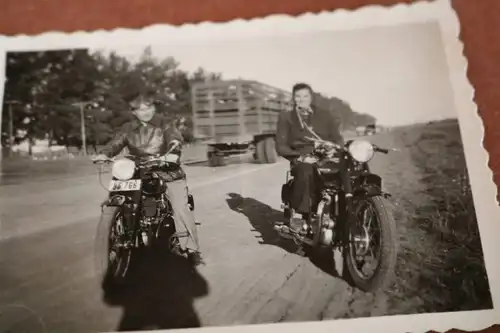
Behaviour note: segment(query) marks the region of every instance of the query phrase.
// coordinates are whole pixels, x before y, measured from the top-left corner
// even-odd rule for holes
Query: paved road
[[[89,332],[191,326],[229,325],[289,321],[297,321],[382,314],[386,309],[388,300],[364,294],[352,289],[343,281],[328,274],[318,265],[295,253],[295,248],[279,240],[273,230],[271,223],[280,218],[280,186],[284,180],[287,163],[282,161],[273,165],[260,165],[246,162],[215,168],[199,165],[187,167],[189,182],[195,196],[197,217],[202,224],[199,233],[207,264],[191,275],[182,263],[173,264],[163,256],[143,260],[134,277],[134,286],[120,297],[104,297],[95,278],[92,263],[92,247],[99,211],[99,204],[106,194],[99,184],[96,176],[12,185],[0,187],[0,209],[2,216],[0,250],[0,311],[0,332]],[[374,160],[375,171],[390,173],[386,160],[382,157]],[[392,183],[388,182],[388,187],[398,186],[399,177]],[[392,141],[382,140],[384,145],[395,145]]]

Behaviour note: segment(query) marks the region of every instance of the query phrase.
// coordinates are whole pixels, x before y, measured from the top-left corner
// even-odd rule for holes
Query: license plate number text
[[[110,183],[109,187],[109,191],[113,192],[122,191],[136,191],[141,189],[141,180],[139,179],[134,179],[132,180],[123,181],[117,180],[112,180]]]

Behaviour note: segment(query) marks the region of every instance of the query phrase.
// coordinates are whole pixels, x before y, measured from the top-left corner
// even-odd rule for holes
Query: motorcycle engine
[[[169,202],[164,194],[158,197],[152,196],[143,196],[142,203],[142,216],[147,220],[151,220],[166,214],[168,212]]]
[[[335,217],[332,217],[331,214],[326,214],[322,215],[318,211],[318,227],[319,231],[316,236],[316,243],[325,246],[331,246],[334,240],[334,231],[333,231],[335,224]],[[330,193],[322,193],[331,204],[335,204],[335,196],[332,197]]]
[[[143,216],[147,218],[156,216],[157,212],[157,202],[155,198],[150,196],[144,196],[142,202],[142,212]]]
[[[142,215],[146,224],[154,223],[160,221],[162,216],[164,216],[168,206],[168,201],[165,194],[166,188],[166,181],[156,174],[157,173],[152,173],[144,182],[143,188],[142,205]]]

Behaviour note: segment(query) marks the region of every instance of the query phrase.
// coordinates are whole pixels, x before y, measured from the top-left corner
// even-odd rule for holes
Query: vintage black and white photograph
[[[482,143],[482,125],[473,101],[458,33],[460,27],[447,0],[386,8],[365,8],[347,13],[334,12],[291,17],[278,15],[259,20],[150,30],[48,35],[0,39],[1,109],[1,150],[0,332],[71,332],[158,331],[173,329],[270,329],[303,330],[315,322],[315,331],[378,329],[401,331],[480,327],[497,317],[498,268],[494,266],[499,246],[496,193]]]

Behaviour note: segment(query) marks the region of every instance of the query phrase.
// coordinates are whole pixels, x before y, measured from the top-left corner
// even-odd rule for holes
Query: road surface
[[[135,273],[133,287],[119,297],[105,297],[96,280],[92,264],[93,244],[99,213],[99,205],[106,193],[100,186],[96,175],[16,184],[0,187],[1,232],[0,251],[0,332],[94,332],[143,329],[304,321],[386,314],[390,305],[390,296],[364,294],[350,287],[343,280],[333,277],[308,259],[297,254],[294,246],[279,240],[272,228],[272,222],[281,218],[280,191],[288,164],[284,161],[270,165],[260,165],[244,161],[217,168],[200,165],[186,166],[190,186],[195,197],[197,218],[201,223],[199,232],[206,265],[199,267],[197,274],[190,274],[182,264],[171,265],[161,256],[145,259]],[[387,179],[385,186],[390,191],[397,188],[402,179],[397,170],[412,168],[407,156],[381,156],[372,161],[373,169]],[[394,147],[399,144],[387,137],[377,139],[381,145]]]

